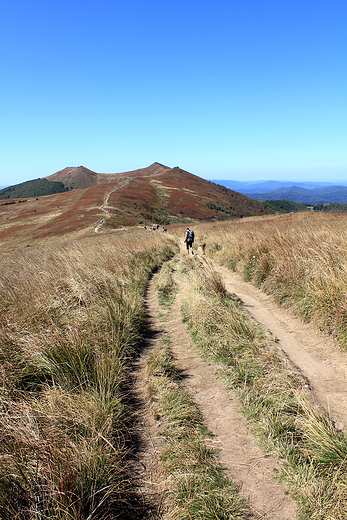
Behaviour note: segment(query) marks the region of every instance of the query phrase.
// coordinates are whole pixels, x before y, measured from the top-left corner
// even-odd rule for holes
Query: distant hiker
[[[187,252],[188,256],[189,254],[189,248],[191,248],[192,252],[192,254],[194,254],[193,249],[194,235],[194,231],[187,228],[185,235],[185,239],[184,242],[186,242]]]

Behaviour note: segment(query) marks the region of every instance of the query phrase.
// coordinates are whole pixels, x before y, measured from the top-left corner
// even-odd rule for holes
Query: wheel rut
[[[154,412],[146,389],[148,374],[147,370],[149,358],[161,341],[163,330],[156,309],[158,308],[157,297],[153,282],[150,280],[144,302],[147,318],[147,335],[142,353],[134,364],[131,376],[133,383],[133,392],[135,398],[140,405],[135,414],[135,421],[141,434],[141,439],[136,458],[131,469],[133,483],[138,495],[143,497],[142,502],[146,505],[145,509],[146,515],[142,520],[163,520],[168,517],[169,506],[168,502],[169,486],[163,473],[159,457],[165,448],[165,441],[161,433],[161,422],[154,419]]]

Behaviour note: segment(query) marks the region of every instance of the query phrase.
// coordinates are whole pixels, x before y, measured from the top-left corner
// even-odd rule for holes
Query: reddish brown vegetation
[[[67,168],[49,177],[48,180],[64,182],[67,187],[78,186],[82,188],[59,194],[28,199],[24,202],[0,206],[0,241],[4,246],[13,247],[27,243],[31,244],[34,240],[61,236],[73,233],[93,233],[95,223],[101,219],[106,217],[106,229],[155,223],[164,224],[183,222],[191,220],[222,220],[241,216],[259,215],[263,213],[262,204],[252,200],[240,194],[200,178],[177,167],[171,168],[155,163],[147,168],[116,174],[98,174],[83,167]]]

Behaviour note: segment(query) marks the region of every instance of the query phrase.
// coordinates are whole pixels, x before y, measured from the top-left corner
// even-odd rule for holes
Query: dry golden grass
[[[150,271],[172,255],[175,244],[167,237],[142,230],[129,236],[105,235],[68,243],[60,247],[17,251],[2,256],[1,263],[0,303],[0,373],[1,395],[0,422],[0,518],[24,520],[52,518],[80,520],[104,518],[122,513],[126,519],[129,497],[132,493],[127,466],[127,458],[131,445],[131,411],[125,398],[128,366],[138,347],[144,328],[143,294]]]
[[[345,433],[336,430],[332,422],[322,416],[307,396],[302,383],[287,369],[285,360],[270,341],[267,331],[257,324],[243,308],[237,297],[221,291],[215,284],[210,270],[204,270],[195,257],[182,260],[180,268],[183,280],[181,292],[183,314],[192,338],[203,355],[215,359],[221,366],[220,375],[239,398],[242,408],[254,431],[259,437],[265,449],[277,454],[282,463],[282,478],[286,479],[299,506],[298,518],[328,520],[347,520],[347,438]]]
[[[295,312],[308,321],[315,322],[321,329],[335,336],[343,346],[347,347],[347,305],[345,296],[347,291],[347,214],[325,214],[311,212],[259,218],[251,218],[222,224],[200,225],[197,229],[200,243],[206,243],[206,253],[231,269],[236,270],[243,274],[245,280],[250,281],[275,298],[279,303]]]

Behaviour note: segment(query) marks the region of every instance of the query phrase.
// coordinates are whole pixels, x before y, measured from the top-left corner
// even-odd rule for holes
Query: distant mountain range
[[[314,205],[332,203],[338,203],[340,204],[347,203],[347,187],[343,186],[330,186],[323,188],[306,189],[293,186],[288,188],[276,189],[266,193],[258,193],[248,194],[249,197],[255,200],[263,201],[268,200],[280,200],[284,199],[300,203],[310,204]]]
[[[68,167],[44,178],[32,180],[0,189],[0,199],[12,199],[47,195],[72,190],[89,188],[103,184],[107,184],[135,177],[140,178],[167,174],[174,169],[158,163],[154,163],[148,167],[128,172],[110,174],[96,173],[83,166],[73,167]],[[285,200],[308,205],[322,205],[330,203],[347,204],[347,184],[336,185],[326,182],[303,182],[299,183],[275,181],[269,181],[245,182],[229,180],[222,180],[206,181],[195,176],[202,181],[223,187],[243,195],[253,200],[262,201],[272,201]]]
[[[216,180],[215,182],[245,195],[252,199],[261,201],[288,200],[299,203],[312,205],[332,203],[347,203],[347,186],[341,185],[337,186],[332,183],[315,182],[298,183],[274,181],[243,182],[224,180]]]

